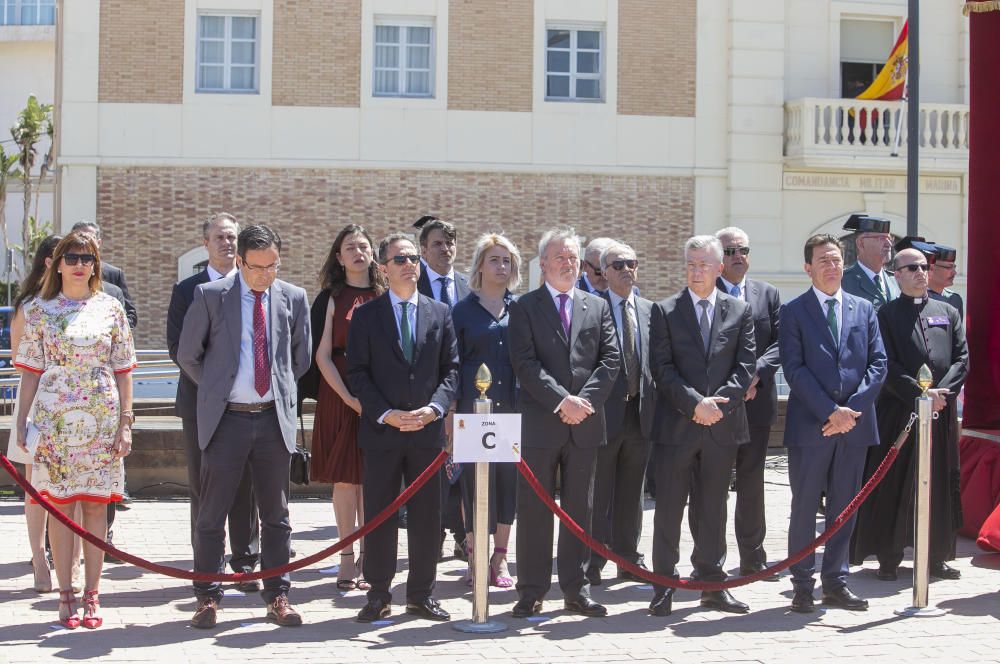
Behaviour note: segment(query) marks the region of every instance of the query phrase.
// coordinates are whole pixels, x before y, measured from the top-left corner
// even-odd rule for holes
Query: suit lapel
[[[379,316],[382,329],[387,333],[391,342],[390,346],[400,362],[406,362],[402,352],[401,342],[393,308],[392,302],[388,293],[381,296],[382,302],[380,303]]]
[[[420,297],[418,303],[415,328],[413,332],[415,341],[414,346],[413,361],[415,365],[426,342],[426,334],[424,333],[429,327],[431,316],[431,306],[428,298]]]
[[[825,332],[825,339],[832,343],[834,342],[833,336],[826,318],[825,313],[811,288],[806,294],[805,306],[808,313],[811,317],[815,326],[819,329]],[[846,316],[842,316],[841,329],[841,336],[847,320]],[[836,354],[837,350],[835,347],[834,351]],[[842,298],[846,301],[846,297]]]
[[[850,329],[853,323],[855,315],[855,304],[846,294],[842,294],[841,319],[838,353],[843,352],[847,344]]]
[[[701,341],[701,330],[697,312],[693,303],[690,290],[685,288],[680,297],[679,308],[683,317],[686,319],[689,326],[693,331],[698,342],[698,348],[702,351],[702,355],[707,357],[705,350],[704,345]]]
[[[542,316],[554,329],[561,340],[568,345],[569,341],[564,332],[560,315],[558,311],[556,302],[551,296],[547,287],[543,284],[538,290],[539,297],[537,298],[536,305],[539,309]]]
[[[636,314],[640,343],[640,351],[639,355],[640,363],[643,368],[643,373],[648,373],[649,364],[647,360],[647,355],[649,347],[649,336],[648,332],[650,324],[651,311],[636,297]]]
[[[708,356],[711,357],[717,350],[719,336],[719,332],[723,327],[729,312],[729,297],[718,294],[713,314],[713,318],[710,333],[710,340]]]
[[[283,325],[286,321],[285,317],[278,314],[278,312],[287,310],[287,305],[285,291],[280,285],[278,281],[274,281],[269,290],[269,311],[270,333],[270,356],[272,364],[277,356],[278,345],[280,336],[284,334]]]
[[[581,297],[580,293],[575,293],[572,302],[573,310],[570,329],[570,348],[575,347],[580,332],[584,326],[584,320],[589,309],[584,297]]]
[[[234,358],[234,366],[239,366],[241,343],[242,339],[242,314],[240,276],[234,276],[228,288],[221,294],[222,308],[230,338],[230,345],[232,349]]]

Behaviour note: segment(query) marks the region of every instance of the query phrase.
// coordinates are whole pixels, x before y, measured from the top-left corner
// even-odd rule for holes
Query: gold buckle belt
[[[232,412],[257,413],[269,410],[275,407],[275,401],[271,401],[256,403],[242,403],[228,402],[227,405],[226,410]]]

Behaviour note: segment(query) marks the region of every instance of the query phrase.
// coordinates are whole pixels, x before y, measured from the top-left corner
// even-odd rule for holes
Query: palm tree
[[[5,217],[5,204],[9,177],[14,174],[14,167],[19,158],[19,154],[15,152],[8,155],[0,143],[0,233],[2,233],[3,247],[6,255],[9,253],[10,246]]]
[[[37,144],[47,129],[46,123],[50,120],[52,104],[40,104],[35,95],[30,94],[26,106],[18,114],[16,123],[11,129],[11,134],[19,149],[18,160],[18,168],[15,174],[23,181],[23,209],[22,242],[19,248],[22,259],[22,267],[27,266],[30,258],[29,253],[30,237],[29,221],[31,217],[31,198],[33,187],[31,175],[37,156]]]

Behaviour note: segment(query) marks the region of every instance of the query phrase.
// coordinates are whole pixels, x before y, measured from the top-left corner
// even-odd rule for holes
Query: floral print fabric
[[[123,461],[113,456],[112,450],[119,423],[119,396],[114,374],[131,371],[136,365],[132,334],[123,308],[115,298],[100,292],[85,300],[73,300],[60,295],[51,300],[35,299],[24,306],[25,330],[18,349],[15,366],[41,375],[30,417],[41,432],[34,463],[33,483],[40,492],[52,501],[64,504],[80,500],[104,503],[120,501],[124,487]]]

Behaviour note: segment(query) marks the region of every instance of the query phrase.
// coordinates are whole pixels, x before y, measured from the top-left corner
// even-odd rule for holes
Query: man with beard
[[[877,314],[888,361],[888,377],[876,404],[881,444],[868,450],[865,477],[871,477],[906,424],[921,391],[916,376],[925,363],[934,375],[933,387],[926,391],[933,401],[932,409],[939,416],[932,422],[930,575],[942,579],[959,579],[961,573],[944,562],[955,558],[955,535],[961,523],[961,507],[959,491],[958,426],[955,399],[968,374],[968,352],[963,325],[958,310],[946,303],[928,297],[928,269],[935,256],[933,245],[905,238],[896,245],[895,271],[903,296],[885,305]],[[904,548],[913,543],[913,506],[917,451],[915,426],[891,469],[860,510],[852,547],[852,562],[859,565],[867,555],[876,555],[879,562],[878,579],[895,581]]]
[[[899,296],[899,288],[893,275],[883,268],[891,257],[892,245],[889,220],[858,214],[851,216],[844,225],[842,229],[858,233],[855,239],[857,263],[843,273],[842,290],[852,295],[863,298],[871,302],[877,312],[879,308]]]

